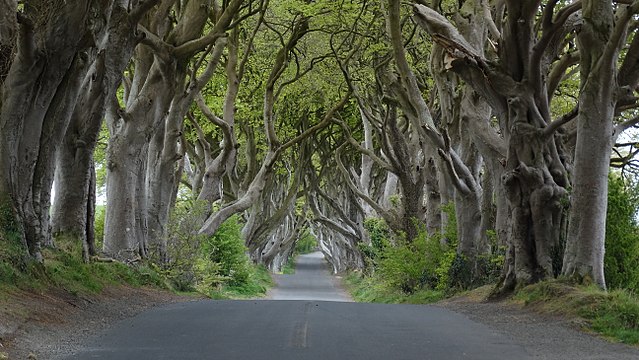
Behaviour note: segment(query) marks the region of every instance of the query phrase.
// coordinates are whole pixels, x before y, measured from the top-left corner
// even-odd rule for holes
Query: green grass
[[[588,329],[601,334],[613,340],[629,344],[639,344],[639,300],[636,296],[625,290],[616,290],[605,292],[593,286],[575,286],[560,280],[552,280],[543,282],[525,287],[515,294],[514,299],[526,306],[545,312],[570,316],[583,319]]]
[[[56,239],[57,249],[43,249],[44,264],[40,264],[24,259],[22,253],[14,252],[10,254],[6,247],[0,257],[0,288],[4,289],[41,290],[49,288],[59,288],[64,289],[73,294],[95,294],[100,292],[105,286],[123,284],[134,286],[140,286],[149,285],[161,288],[167,288],[166,282],[160,275],[144,262],[130,266],[117,262],[99,262],[83,263],[81,253],[81,245],[76,241],[64,239]],[[2,240],[2,245],[6,245],[7,240]]]
[[[282,274],[291,275],[295,273],[295,257],[289,257],[288,261],[286,263],[282,268],[281,270]]]
[[[208,295],[213,299],[245,299],[265,296],[267,291],[274,284],[270,273],[267,268],[261,265],[256,266],[252,266],[252,270],[247,282],[239,285],[224,285],[218,289],[211,291]]]
[[[419,289],[412,293],[408,294],[388,286],[376,276],[364,276],[360,273],[354,272],[350,272],[344,279],[345,286],[352,296],[357,302],[390,303],[425,304],[439,301],[445,297],[444,292],[430,289]]]

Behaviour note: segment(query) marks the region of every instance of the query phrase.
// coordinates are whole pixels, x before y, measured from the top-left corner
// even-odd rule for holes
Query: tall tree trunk
[[[507,1],[506,20],[503,25],[499,49],[500,67],[489,65],[480,52],[464,39],[445,17],[423,5],[414,5],[417,23],[436,37],[436,42],[446,49],[449,57],[449,68],[457,73],[488,101],[499,121],[501,131],[508,145],[508,152],[502,179],[504,190],[512,214],[509,243],[503,275],[495,293],[513,290],[517,286],[537,281],[553,275],[553,270],[550,250],[559,240],[562,213],[569,183],[565,166],[566,157],[562,153],[561,138],[553,136],[546,80],[547,66],[541,63],[547,59],[554,59],[561,43],[553,40],[562,35],[569,15],[578,10],[581,3],[567,5],[559,16],[554,17],[555,6],[544,7],[544,21],[541,36],[537,37],[535,22],[539,9],[536,2]]]
[[[609,1],[595,0],[585,0],[583,4],[583,21],[578,37],[581,60],[581,87],[579,101],[579,112],[577,120],[577,139],[576,143],[573,176],[573,192],[571,198],[571,209],[566,247],[562,274],[575,279],[580,282],[592,282],[605,289],[604,268],[603,270],[609,164],[613,142],[613,121],[616,104],[622,92],[617,82],[616,63],[621,42],[625,36],[627,23],[635,9],[623,9],[616,25],[612,5]],[[639,7],[635,2],[635,8]]]
[[[55,152],[68,124],[83,74],[86,70],[85,57],[78,53],[86,44],[80,42],[86,34],[90,2],[67,1],[63,4],[35,7],[28,3],[21,17],[17,52],[3,85],[0,115],[0,198],[10,198],[22,233],[21,237],[28,249],[29,254],[37,260],[41,260],[40,247],[43,242],[48,243],[50,238],[48,215]]]
[[[96,52],[93,65],[87,77],[75,110],[56,159],[55,188],[56,195],[52,211],[53,234],[69,234],[77,237],[84,242],[88,251],[87,255],[93,255],[95,250],[91,251],[92,243],[90,239],[93,229],[93,221],[87,217],[91,214],[92,201],[87,201],[95,187],[93,155],[107,107],[107,103],[114,97],[122,79],[122,75],[131,58],[133,50],[138,42],[135,36],[138,18],[135,12],[122,5],[113,4],[113,8],[100,12],[108,19],[104,34],[96,34],[97,41],[100,45]]]
[[[131,258],[136,254],[145,257],[148,249],[147,228],[146,177],[149,142],[167,112],[173,93],[173,87],[166,87],[165,83],[174,77],[175,72],[174,63],[162,64],[155,63],[149,69],[148,75],[138,74],[136,81],[145,82],[137,85],[142,92],[133,91],[126,110],[116,110],[118,121],[109,125],[111,136],[107,151],[107,199],[105,225],[104,251],[112,255]],[[140,64],[144,67],[144,59],[140,58]]]

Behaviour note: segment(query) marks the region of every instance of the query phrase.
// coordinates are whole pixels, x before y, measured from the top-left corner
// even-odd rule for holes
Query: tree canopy
[[[0,5],[0,200],[2,232],[14,231],[29,258],[42,262],[41,246],[55,246],[55,236],[69,235],[83,244],[86,261],[99,252],[123,260],[139,257],[169,264],[176,239],[170,218],[175,209],[193,208],[191,231],[213,237],[227,220],[238,221],[251,259],[278,271],[294,251],[297,240],[312,234],[336,271],[366,267],[368,249],[378,245],[366,222],[381,218],[388,228],[388,246],[422,252],[434,251],[432,246],[410,245],[422,236],[437,237],[440,244],[453,246],[461,286],[469,286],[485,273],[483,258],[500,253],[504,261],[495,294],[558,275],[606,288],[604,270],[609,172],[630,176],[637,170],[635,128],[639,122],[636,91],[639,84],[639,1],[574,0],[349,1],[265,0],[2,1]],[[94,240],[96,170],[105,175],[106,213],[103,239]],[[618,223],[611,232],[631,225]],[[448,235],[453,223],[457,238]]]

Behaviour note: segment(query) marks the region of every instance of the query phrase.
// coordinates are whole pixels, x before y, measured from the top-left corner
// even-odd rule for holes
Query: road
[[[529,359],[524,349],[484,325],[471,321],[467,317],[438,307],[418,305],[395,305],[352,303],[331,277],[322,257],[313,254],[299,257],[296,274],[276,276],[277,287],[270,293],[270,300],[230,301],[202,301],[174,304],[150,310],[118,324],[98,338],[94,339],[78,353],[68,359],[322,359],[382,359],[386,360],[403,359],[477,359]]]
[[[317,252],[305,255],[298,256],[295,269],[295,274],[289,275],[273,275],[276,285],[271,291],[268,298],[274,300],[301,300],[330,301],[351,302],[352,300],[348,294],[338,286],[338,278],[329,275],[329,266],[321,252]]]

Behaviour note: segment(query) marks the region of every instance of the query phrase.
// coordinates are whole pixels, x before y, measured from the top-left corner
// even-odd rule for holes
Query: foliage
[[[212,236],[200,235],[197,232],[206,211],[206,203],[196,201],[179,204],[172,212],[167,230],[167,260],[161,270],[178,290],[185,291],[191,291],[195,290],[215,298],[243,297],[263,295],[271,284],[270,276],[266,270],[251,264],[248,258],[241,234],[242,225],[239,221],[237,216],[231,218],[222,224],[216,233]]]
[[[411,294],[421,289],[431,289],[444,290],[448,288],[448,282],[449,270],[455,258],[455,243],[451,244],[441,241],[441,236],[428,236],[425,230],[421,229],[418,236],[410,243],[401,238],[394,240],[394,244],[391,243],[390,231],[382,219],[366,219],[365,227],[371,240],[371,246],[359,245],[369,268],[366,273],[375,277],[387,287],[395,290],[399,290],[406,294]],[[452,239],[456,239],[455,233],[451,232],[448,236]]]
[[[197,266],[201,269],[206,268],[207,264],[195,262],[200,256],[201,243],[205,240],[205,236],[198,234],[199,225],[206,211],[206,205],[202,202],[194,202],[194,203],[179,204],[172,211],[167,227],[167,259],[162,259],[162,254],[151,254],[155,263],[162,264],[162,269],[158,268],[171,282],[174,287],[179,291],[194,291],[198,282],[209,282],[210,278],[203,279],[201,275],[198,280],[197,273]]]
[[[286,275],[290,275],[295,273],[295,258],[293,257],[289,257],[289,258],[282,268],[281,269],[281,273]]]
[[[106,207],[102,205],[97,205],[95,210],[94,225],[96,248],[102,248],[102,245],[104,237],[104,228],[106,211]]]
[[[27,290],[32,289],[45,289],[51,287],[62,288],[74,294],[82,294],[99,293],[106,285],[126,284],[134,286],[152,285],[158,287],[166,288],[167,286],[161,275],[147,262],[127,265],[119,262],[97,262],[83,263],[82,258],[82,244],[74,238],[66,237],[57,237],[56,241],[57,249],[43,248],[44,264],[39,264],[32,262],[26,263],[22,266],[17,266],[4,257],[0,258],[0,286],[9,287],[16,287]]]
[[[378,265],[378,258],[380,254],[382,254],[386,246],[390,243],[391,235],[391,230],[382,218],[367,218],[364,222],[364,226],[370,240],[370,246],[363,243],[358,244],[359,249],[362,254],[365,264],[365,273],[372,274]]]
[[[487,230],[487,236],[490,244],[491,252],[488,254],[482,254],[477,257],[477,272],[475,275],[473,286],[479,286],[487,284],[496,283],[501,275],[505,259],[506,247],[498,244],[497,236],[494,230]]]
[[[307,254],[312,252],[317,251],[318,247],[317,239],[306,229],[301,235],[297,242],[295,244],[295,254]]]
[[[0,283],[14,284],[19,283],[30,264],[24,245],[20,237],[19,230],[14,215],[10,200],[3,196],[0,196]]]
[[[217,294],[225,294],[226,297],[231,298],[248,298],[265,295],[267,290],[274,284],[269,271],[264,265],[254,265],[250,264],[250,269],[248,278],[244,283],[232,285],[232,284],[223,286]]]
[[[624,181],[621,177],[611,174],[609,178],[608,203],[608,210],[606,222],[606,246],[604,267],[606,282],[610,288],[625,288],[639,294],[639,227],[636,217],[639,206],[639,190],[636,185],[632,186]]]
[[[359,302],[390,303],[399,303],[420,304],[436,302],[444,298],[445,293],[440,290],[434,290],[426,288],[419,289],[411,294],[407,294],[400,290],[388,286],[388,284],[380,279],[378,275],[369,276],[359,272],[351,272],[345,278],[345,283],[347,288],[355,300]]]
[[[572,285],[559,280],[551,280],[528,286],[522,289],[515,295],[515,299],[526,305],[537,309],[541,311],[583,318],[587,327],[599,333],[625,343],[634,344],[639,343],[639,298],[625,290],[615,290],[608,293],[599,289],[594,286],[588,287]]]
[[[366,264],[362,277],[370,279],[354,283],[364,283],[368,284],[360,289],[364,293],[354,296],[369,301],[381,300],[393,302],[397,300],[398,292],[410,297],[418,293],[435,291],[442,294],[450,294],[465,289],[482,285],[496,280],[500,275],[504,259],[505,249],[497,245],[497,239],[493,231],[487,234],[490,241],[492,253],[478,256],[476,266],[470,263],[468,259],[457,253],[457,223],[453,204],[448,204],[441,207],[447,216],[448,221],[442,232],[429,236],[422,227],[417,237],[410,243],[401,238],[393,239],[389,228],[382,219],[370,218],[365,220],[364,225],[371,240],[371,245],[359,245]]]
[[[204,241],[201,249],[204,259],[220,265],[219,275],[227,279],[225,282],[232,286],[236,286],[246,284],[250,275],[250,271],[249,260],[245,253],[247,249],[244,244],[241,234],[242,225],[238,222],[238,217],[234,216],[223,223],[215,234]]]

